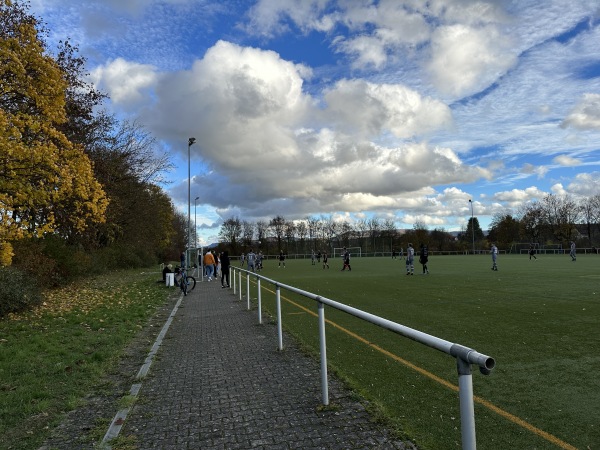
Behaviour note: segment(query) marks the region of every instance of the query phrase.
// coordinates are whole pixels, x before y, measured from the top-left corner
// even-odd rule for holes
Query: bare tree
[[[282,248],[281,243],[283,238],[285,234],[285,229],[286,221],[284,217],[278,215],[270,221],[269,226],[273,232],[277,240],[277,252],[281,252]]]
[[[231,246],[232,252],[236,253],[238,244],[242,236],[243,227],[239,217],[234,217],[224,221],[219,232],[219,238],[222,243],[227,243]]]
[[[318,219],[314,217],[307,217],[306,220],[308,228],[308,232],[310,243],[311,250],[315,250],[316,240],[317,235],[318,231],[319,223]]]
[[[265,253],[269,253],[269,247],[268,230],[269,226],[266,221],[260,220],[256,222],[256,229],[257,239],[261,246],[263,243],[265,246]]]
[[[305,250],[305,241],[308,231],[307,222],[304,220],[297,222],[296,227],[297,233],[300,241],[302,252],[306,251]]]
[[[600,193],[591,197],[583,199],[580,203],[581,216],[586,226],[589,244],[591,246],[595,243],[594,234],[594,227],[598,229],[600,226]]]
[[[295,240],[296,234],[296,226],[293,221],[286,221],[284,228],[284,232],[285,234],[288,252],[290,251],[292,241],[296,241],[295,251],[297,254],[297,240]]]
[[[242,236],[243,244],[247,246],[251,246],[253,238],[254,238],[256,226],[253,222],[243,221],[242,224]]]
[[[366,244],[366,240],[368,239],[367,232],[369,229],[369,224],[367,220],[365,219],[361,219],[357,222],[356,226],[359,236],[359,241],[361,245],[362,250],[366,252],[367,249],[365,244]]]

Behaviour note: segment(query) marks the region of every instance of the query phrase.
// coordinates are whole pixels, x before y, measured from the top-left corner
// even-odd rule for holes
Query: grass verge
[[[84,279],[67,287],[46,292],[41,306],[29,312],[11,315],[0,322],[0,392],[2,399],[0,406],[0,448],[13,449],[26,449],[37,448],[49,437],[51,432],[64,418],[67,412],[83,405],[90,394],[101,395],[103,389],[111,389],[107,376],[114,370],[127,345],[138,335],[158,309],[164,306],[171,291],[157,281],[161,274],[131,270]],[[90,436],[81,436],[80,440],[97,439],[98,430],[90,430]],[[114,408],[107,419],[112,419],[118,405]]]

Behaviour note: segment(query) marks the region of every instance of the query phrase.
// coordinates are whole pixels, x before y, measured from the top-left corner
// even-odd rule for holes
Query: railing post
[[[242,298],[242,272],[241,269],[238,273],[239,289],[239,299],[241,302]]]
[[[278,348],[281,352],[283,349],[283,343],[282,326],[281,309],[280,286],[276,284],[276,305],[277,319],[278,341]]]
[[[257,284],[258,292],[257,296],[258,306],[258,314],[259,324],[262,324],[262,316],[261,297],[261,281],[260,277],[257,276]]]
[[[327,358],[326,349],[325,319],[325,310],[324,312],[325,305],[317,299],[318,303],[319,332],[320,350],[321,374],[322,402],[325,406],[329,405],[328,386]]]
[[[470,363],[457,356],[457,367],[459,379],[459,393],[461,424],[462,450],[476,450],[476,435],[475,428],[474,405],[471,367]]]
[[[246,275],[246,288],[247,306],[247,310],[250,310],[250,274],[249,271]]]

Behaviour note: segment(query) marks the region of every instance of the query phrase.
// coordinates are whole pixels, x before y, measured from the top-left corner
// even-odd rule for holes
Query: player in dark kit
[[[427,262],[428,264],[428,248],[425,244],[421,244],[419,262],[422,264],[423,268],[423,274],[429,274],[428,269]]]
[[[346,248],[344,246],[343,261],[343,268],[340,270],[344,271],[346,267],[351,271],[350,260],[350,255]]]

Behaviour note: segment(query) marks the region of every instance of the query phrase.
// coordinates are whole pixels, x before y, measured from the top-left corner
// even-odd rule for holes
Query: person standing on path
[[[498,249],[495,244],[496,243],[492,243],[491,250],[490,252],[492,256],[492,259],[493,265],[491,269],[495,271],[498,271],[497,263]]]
[[[406,275],[414,275],[414,249],[412,245],[412,243],[408,243],[408,245],[406,255]]]
[[[212,281],[212,277],[214,272],[215,262],[214,256],[212,254],[210,250],[208,250],[204,257],[204,264],[206,269],[208,281]]]
[[[224,251],[221,256],[221,280],[222,288],[230,288],[230,278],[229,274],[230,268],[230,259],[227,251]],[[226,285],[224,284],[226,280]]]

